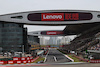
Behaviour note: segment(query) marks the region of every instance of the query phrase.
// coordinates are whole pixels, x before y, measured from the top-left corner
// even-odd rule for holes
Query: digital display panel
[[[40,33],[43,35],[61,35],[65,33],[62,31],[45,31]]]
[[[94,16],[90,13],[76,12],[61,12],[57,13],[32,13],[28,15],[28,20],[31,21],[74,21],[87,20],[91,20],[93,17]]]

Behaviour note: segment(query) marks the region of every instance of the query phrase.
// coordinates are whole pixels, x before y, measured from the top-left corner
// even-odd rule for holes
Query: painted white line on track
[[[53,56],[55,61],[57,62],[57,58],[54,56]]]
[[[45,57],[44,63],[45,62],[46,62],[48,54],[49,54],[49,49],[48,52],[46,56]]]
[[[64,54],[63,55],[69,59],[73,62],[74,62],[74,60],[68,56]]]

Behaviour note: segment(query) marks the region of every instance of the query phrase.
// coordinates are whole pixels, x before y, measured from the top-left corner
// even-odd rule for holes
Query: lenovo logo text
[[[49,21],[50,20],[55,21],[60,20],[64,20],[64,14],[62,13],[43,13],[42,16],[42,20],[45,21]]]
[[[62,19],[62,15],[43,15],[43,19]]]

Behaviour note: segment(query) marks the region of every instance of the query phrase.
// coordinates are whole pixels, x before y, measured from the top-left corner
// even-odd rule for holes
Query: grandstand
[[[75,51],[77,53],[81,53],[82,55],[85,51],[85,54],[87,50],[90,54],[91,52],[97,59],[96,54],[97,52],[98,54],[98,52],[100,49],[100,24],[96,25],[94,25],[86,30],[80,34],[78,34],[76,38],[71,41],[71,44],[65,45],[63,45],[65,46],[61,49],[67,53],[69,53],[71,51]],[[86,28],[85,26],[84,28]],[[97,49],[98,51],[96,51]],[[93,51],[90,51],[91,50]]]

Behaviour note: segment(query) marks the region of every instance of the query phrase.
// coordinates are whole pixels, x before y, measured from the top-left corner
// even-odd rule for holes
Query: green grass
[[[68,54],[67,55],[75,61],[73,62],[84,62],[82,61],[81,61],[77,58],[72,55]]]
[[[75,55],[70,54],[66,54],[66,53],[58,49],[56,49],[64,54],[69,55],[67,56],[71,58],[75,61],[73,62],[83,62],[85,61],[81,61],[77,58],[73,56]]]
[[[33,63],[36,63],[43,60],[43,62],[45,58],[40,57]]]

